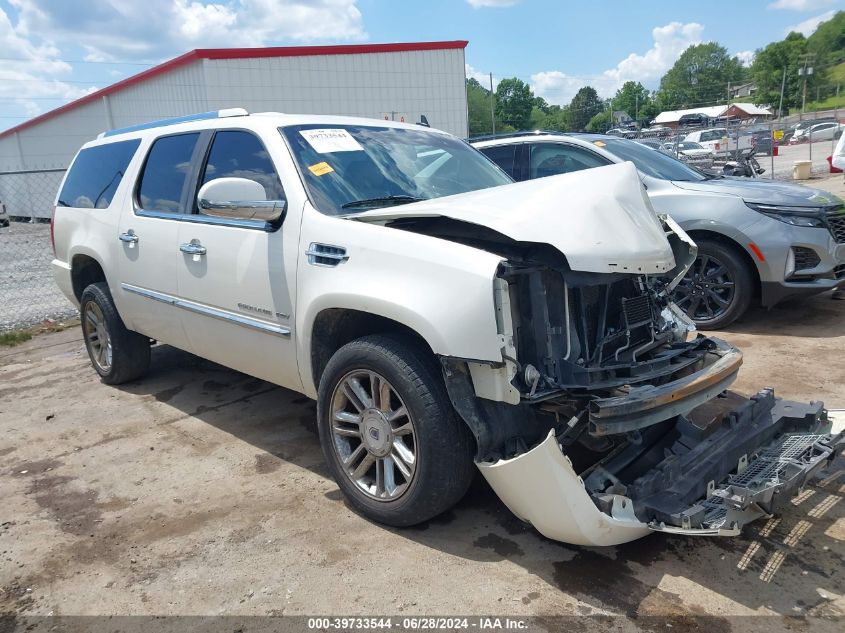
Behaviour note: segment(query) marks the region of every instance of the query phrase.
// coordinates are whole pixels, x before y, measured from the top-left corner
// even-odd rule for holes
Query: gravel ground
[[[21,328],[36,324],[46,319],[59,320],[73,315],[77,312],[54,283],[50,265],[53,255],[50,240],[50,225],[46,223],[31,224],[13,221],[9,228],[0,228],[0,331]]]
[[[831,155],[834,148],[828,140],[811,144],[805,144],[779,147],[779,155],[773,158],[769,156],[756,156],[757,160],[766,171],[761,177],[765,179],[770,178],[772,171],[772,159],[774,162],[774,178],[778,180],[792,180],[793,162],[801,160],[812,160],[812,174],[814,178],[825,177],[829,172],[829,167],[826,158]],[[811,185],[811,182],[797,181],[801,184]]]

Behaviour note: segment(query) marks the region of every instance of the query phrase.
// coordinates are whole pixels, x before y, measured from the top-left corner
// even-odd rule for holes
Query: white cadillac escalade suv
[[[462,498],[477,467],[512,511],[551,538],[579,544],[611,545],[658,530],[694,534],[736,534],[747,521],[773,511],[834,455],[843,438],[831,436],[822,404],[783,403],[766,390],[747,400],[725,392],[741,366],[741,352],[717,339],[696,335],[688,318],[667,298],[695,256],[695,246],[671,218],[656,216],[630,162],[516,185],[483,155],[453,136],[423,127],[371,120],[228,110],[111,131],[86,144],[74,159],[58,194],[53,222],[56,282],[80,308],[84,338],[94,368],[109,385],[138,379],[147,371],[153,342],[170,345],[317,399],[320,442],[331,471],[350,504],[367,517],[389,525],[408,526],[435,516]]]

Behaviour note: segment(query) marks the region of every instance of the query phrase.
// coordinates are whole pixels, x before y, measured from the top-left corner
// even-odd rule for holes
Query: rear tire
[[[356,340],[340,348],[329,361],[320,381],[318,401],[318,430],[325,458],[334,478],[350,505],[367,518],[385,524],[399,527],[415,525],[446,511],[462,498],[474,477],[474,440],[468,428],[455,412],[448,397],[439,366],[429,351],[410,339],[373,335]]]
[[[675,290],[673,298],[676,304],[695,322],[699,330],[716,330],[726,327],[742,316],[750,305],[754,291],[754,276],[744,258],[735,249],[716,240],[703,238],[695,240],[698,246],[698,256],[684,278]]]
[[[150,364],[150,339],[138,333],[128,330],[119,315],[106,282],[99,282],[87,286],[81,295],[80,310],[84,340],[93,367],[104,383],[114,385],[121,384],[141,377],[147,372]]]

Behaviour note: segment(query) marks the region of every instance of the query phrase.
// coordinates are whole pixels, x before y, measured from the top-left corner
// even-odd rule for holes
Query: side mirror
[[[198,192],[198,207],[201,212],[210,216],[231,219],[258,220],[268,222],[275,222],[281,218],[286,208],[286,200],[267,200],[264,187],[256,181],[244,178],[234,177],[225,177],[211,180],[203,185]]]

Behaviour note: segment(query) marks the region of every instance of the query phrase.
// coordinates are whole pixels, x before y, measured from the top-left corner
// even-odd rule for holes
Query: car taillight
[[[50,234],[52,249],[55,257],[56,253],[55,238],[54,234],[55,220],[56,207],[55,204],[52,208],[50,226]]]
[[[720,143],[716,142],[718,143],[715,143],[715,149],[717,152],[720,148]]]

